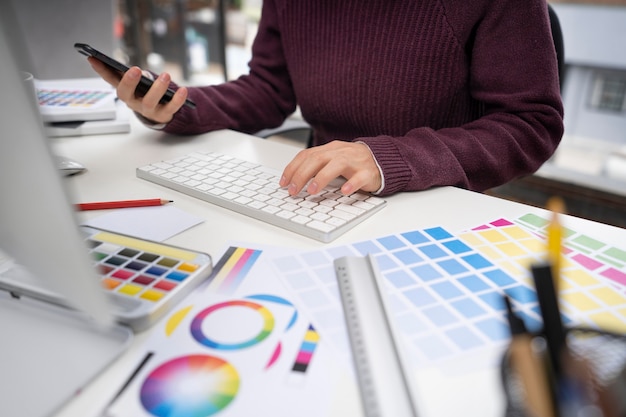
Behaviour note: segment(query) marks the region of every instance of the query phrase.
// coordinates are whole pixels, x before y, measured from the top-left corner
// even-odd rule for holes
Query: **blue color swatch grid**
[[[529,269],[531,264],[545,259],[546,244],[543,229],[549,221],[528,213],[516,222],[500,219],[454,235],[442,227],[411,231],[347,245],[274,258],[272,262],[275,270],[322,333],[346,355],[351,355],[341,302],[332,261],[338,257],[373,255],[383,278],[394,324],[411,349],[411,358],[418,364],[448,363],[452,359],[459,359],[465,364],[472,362],[478,366],[494,363],[500,356],[492,354],[504,348],[510,337],[502,295],[506,294],[530,330],[540,330],[541,315]],[[626,251],[565,228],[561,277],[558,283],[562,317],[565,324],[597,327],[622,333],[626,331]]]
[[[275,269],[321,329],[341,351],[349,353],[349,346],[346,334],[339,292],[333,267],[333,259],[343,256],[361,256],[372,254],[375,258],[388,290],[395,323],[408,341],[413,357],[419,362],[430,362],[448,359],[486,347],[502,347],[510,335],[504,315],[503,293],[508,293],[513,299],[535,300],[534,290],[513,278],[467,244],[440,226],[378,238],[349,245],[278,258],[272,261]]]

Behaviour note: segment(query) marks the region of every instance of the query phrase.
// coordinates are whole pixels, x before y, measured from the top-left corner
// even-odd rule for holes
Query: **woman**
[[[383,195],[447,185],[482,191],[535,171],[553,154],[563,133],[563,124],[556,55],[545,0],[264,0],[258,33],[253,45],[249,74],[217,86],[178,88],[162,73],[144,99],[133,96],[141,71],[134,66],[121,80],[97,62],[89,60],[100,75],[117,88],[118,97],[153,126],[175,134],[196,134],[218,129],[232,129],[249,133],[278,126],[299,106],[303,116],[313,129],[313,146],[300,152],[285,168],[280,182],[294,195],[302,189],[314,194],[339,175],[347,178],[341,192],[348,194],[359,189]],[[178,89],[172,101],[164,105],[157,103],[168,85]],[[188,96],[198,105],[195,110],[180,106]]]

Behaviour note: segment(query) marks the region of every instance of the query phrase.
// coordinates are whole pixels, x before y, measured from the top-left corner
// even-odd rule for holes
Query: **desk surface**
[[[137,178],[135,168],[155,161],[189,153],[194,150],[205,149],[229,154],[280,169],[298,152],[298,148],[230,131],[221,131],[194,137],[174,137],[150,130],[133,120],[131,134],[108,135],[52,139],[54,149],[60,154],[77,160],[86,165],[88,171],[67,179],[70,189],[77,201],[99,201],[157,197],[174,200],[176,207],[207,221],[167,240],[173,244],[209,252],[217,261],[230,241],[260,242],[273,245],[304,249],[317,249],[326,245],[286,231]],[[446,187],[422,192],[401,193],[387,198],[388,207],[330,244],[334,245],[348,243],[412,229],[443,225],[452,230],[460,230],[500,217],[515,218],[530,212],[545,214],[541,209],[451,187]],[[502,412],[503,400],[497,396],[492,402],[484,399],[500,391],[496,369],[472,375],[470,380],[462,377],[451,380],[435,375],[425,375],[416,381],[424,390],[423,397],[430,399],[419,407],[421,416],[430,415],[443,404],[456,414],[438,412],[434,415],[452,415],[499,416]],[[130,349],[87,387],[82,394],[66,405],[57,415],[65,417],[95,416],[119,387],[135,364],[133,354],[150,333],[146,332],[137,335]],[[344,380],[333,402],[334,406],[330,416],[360,415],[361,411],[356,383],[349,377],[343,376]],[[620,246],[626,239],[626,230],[567,216],[565,220],[567,225],[603,238],[605,242]],[[450,392],[458,392],[457,398],[453,402],[446,396]],[[89,218],[103,213],[85,212],[80,215]]]

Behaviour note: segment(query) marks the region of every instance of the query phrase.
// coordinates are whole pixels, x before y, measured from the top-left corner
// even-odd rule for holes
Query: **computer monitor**
[[[50,141],[45,135],[33,84],[26,82],[22,69],[27,61],[10,2],[0,1],[0,164],[0,250],[28,270],[28,274],[76,309],[62,307],[22,294],[0,290],[0,389],[1,393],[0,416],[28,415],[34,417],[46,417],[57,411],[127,348],[132,339],[131,330],[114,324],[106,296],[102,289],[70,202],[69,193],[51,152]]]
[[[33,84],[25,80],[29,77],[21,69],[27,65],[27,56],[10,2],[0,2],[0,88],[2,104],[0,104],[0,215],[0,249],[26,268],[35,276],[41,278],[44,284],[65,298],[73,307],[86,313],[98,322],[108,324],[113,322],[105,295],[101,290],[92,261],[89,257],[71,205],[67,185],[58,170],[52,153],[50,141],[45,135]]]

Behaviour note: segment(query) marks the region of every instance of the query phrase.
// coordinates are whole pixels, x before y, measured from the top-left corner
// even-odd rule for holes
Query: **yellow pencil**
[[[548,372],[539,356],[533,349],[532,344],[533,344],[531,334],[523,334],[514,336],[509,347],[509,353],[512,367],[519,377],[523,388],[527,413],[528,417],[553,417],[555,414],[555,404],[552,397],[552,389],[549,384],[548,376]]]
[[[553,276],[555,281],[555,285],[558,293],[559,282],[561,278],[560,272],[562,264],[562,250],[563,228],[559,218],[562,213],[564,213],[565,206],[563,200],[558,197],[553,197],[548,200],[547,207],[551,212],[551,220],[547,228],[547,251],[548,261],[552,264]]]

